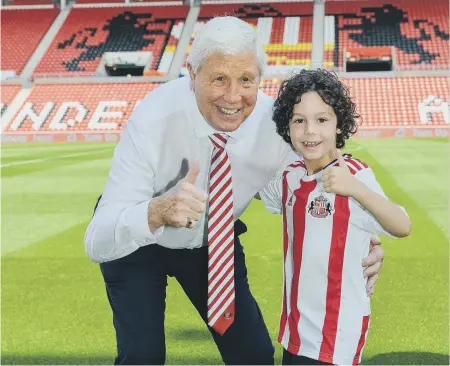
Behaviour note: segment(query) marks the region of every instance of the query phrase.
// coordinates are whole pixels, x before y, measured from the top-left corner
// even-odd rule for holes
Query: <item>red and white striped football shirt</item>
[[[370,213],[366,210],[354,199],[325,192],[321,179],[323,170],[313,175],[308,176],[303,162],[298,162],[291,165],[281,174],[274,178],[260,194],[266,206],[271,213],[283,213],[284,251],[284,277],[283,300],[278,341],[291,353],[308,357],[332,364],[356,364],[360,362],[367,335],[370,318],[370,300],[365,291],[366,280],[363,276],[362,260],[368,255],[371,235],[377,234],[390,236]],[[380,195],[386,197],[370,168],[364,163],[348,155],[343,155],[347,165],[354,176]],[[339,164],[335,160],[324,169]]]

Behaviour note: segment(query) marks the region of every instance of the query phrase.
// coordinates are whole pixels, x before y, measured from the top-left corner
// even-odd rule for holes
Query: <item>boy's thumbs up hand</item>
[[[344,196],[349,196],[351,197],[358,187],[360,183],[351,173],[344,158],[339,150],[337,150],[337,156],[338,166],[333,166],[327,169],[323,172],[322,179],[323,187],[326,192],[332,192]]]
[[[339,167],[344,168],[347,170],[349,170],[347,165],[344,159],[340,150],[338,148],[337,153],[337,158],[339,165]]]

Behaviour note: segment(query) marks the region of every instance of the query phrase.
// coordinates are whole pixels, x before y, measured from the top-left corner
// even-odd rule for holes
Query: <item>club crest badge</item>
[[[331,215],[333,210],[331,202],[329,201],[327,197],[322,194],[319,194],[321,195],[317,197],[308,204],[307,208],[307,212],[312,216],[316,218],[325,218],[329,215]]]

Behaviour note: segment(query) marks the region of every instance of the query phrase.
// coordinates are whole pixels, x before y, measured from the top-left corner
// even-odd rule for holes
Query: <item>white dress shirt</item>
[[[205,212],[193,230],[168,226],[162,227],[152,233],[149,229],[147,215],[149,202],[172,187],[187,174],[190,161],[199,161],[201,168],[195,186],[208,193],[210,160],[212,152],[212,144],[208,136],[217,131],[206,121],[200,112],[188,77],[171,81],[160,86],[147,95],[132,114],[116,147],[109,176],[101,200],[85,234],[85,250],[93,262],[105,262],[123,257],[146,245],[155,244],[174,249],[202,247],[205,239]],[[231,163],[234,207],[234,219],[238,219],[247,207],[256,193],[268,184],[276,172],[298,158],[277,133],[272,118],[273,99],[259,90],[255,108],[239,129],[231,133],[226,148]]]

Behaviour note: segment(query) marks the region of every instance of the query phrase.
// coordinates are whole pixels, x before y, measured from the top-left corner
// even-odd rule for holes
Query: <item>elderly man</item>
[[[188,60],[190,77],[171,81],[157,88],[144,99],[132,115],[117,146],[107,184],[85,237],[86,252],[91,259],[100,264],[114,318],[118,353],[115,364],[163,364],[165,360],[165,344],[164,323],[167,276],[175,277],[207,325],[226,364],[273,364],[274,349],[260,310],[249,288],[244,254],[238,235],[246,230],[245,225],[238,220],[255,195],[266,185],[277,171],[298,158],[276,132],[271,117],[273,100],[258,89],[266,59],[263,49],[256,41],[256,33],[250,25],[234,17],[221,17],[209,21],[195,39]],[[384,252],[376,245],[367,259],[370,292],[376,280]]]

